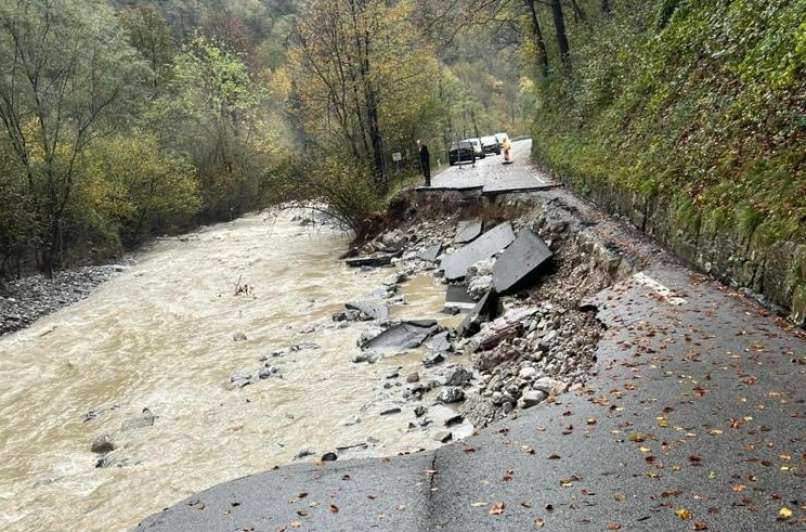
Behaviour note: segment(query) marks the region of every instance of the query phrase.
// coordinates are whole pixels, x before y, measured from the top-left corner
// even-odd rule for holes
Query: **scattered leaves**
[[[497,502],[492,505],[489,511],[489,515],[500,515],[504,513],[505,507],[505,503],[501,502]]]

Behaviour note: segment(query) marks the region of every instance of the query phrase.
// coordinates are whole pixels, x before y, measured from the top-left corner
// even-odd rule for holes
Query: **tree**
[[[11,142],[13,150],[23,168],[36,214],[45,227],[39,265],[50,274],[62,261],[65,244],[63,230],[64,215],[70,201],[76,175],[76,162],[89,144],[108,127],[125,120],[132,97],[139,88],[147,69],[137,53],[127,42],[110,9],[102,2],[90,0],[9,0],[0,5],[0,112],[0,120]]]
[[[555,33],[561,60],[567,70],[570,66],[570,50],[565,25],[561,0],[550,0],[550,5],[555,28]]]
[[[161,14],[156,8],[148,6],[137,6],[124,9],[119,12],[118,18],[132,45],[139,51],[149,64],[152,74],[150,81],[150,86],[154,97],[158,96],[170,77],[173,59],[176,53],[176,45],[169,26]]]
[[[391,5],[382,0],[316,0],[300,18],[296,31],[296,45],[291,54],[291,69],[297,90],[304,127],[316,144],[326,150],[339,150],[343,145],[355,159],[371,167],[377,189],[382,192],[387,186],[386,156],[386,142],[392,137],[402,142],[404,135],[413,145],[418,115],[430,107],[435,96],[438,67],[434,51],[412,22],[412,3],[404,1]]]
[[[263,180],[272,164],[272,156],[281,149],[276,128],[271,127],[262,114],[264,96],[253,81],[245,64],[238,55],[220,47],[206,38],[198,37],[176,58],[172,79],[164,96],[154,103],[150,111],[151,126],[157,133],[161,145],[179,153],[186,154],[196,169],[199,181],[199,191],[203,199],[202,214],[205,219],[216,220],[229,219],[257,205],[263,194]]]
[[[542,76],[547,79],[549,72],[549,62],[547,49],[540,25],[536,7],[535,0],[523,0],[529,13],[532,27],[533,38],[538,54],[538,60],[540,64]]]

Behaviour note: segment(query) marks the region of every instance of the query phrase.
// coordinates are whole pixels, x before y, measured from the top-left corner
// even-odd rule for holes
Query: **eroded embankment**
[[[458,326],[438,334],[439,341],[427,343],[429,351],[422,360],[423,370],[410,376],[402,398],[420,402],[424,393],[437,386],[436,402],[460,404],[459,411],[477,428],[520,409],[530,408],[587,381],[595,369],[595,350],[603,328],[585,298],[632,274],[645,258],[648,249],[621,249],[618,236],[624,230],[585,204],[561,191],[543,192],[490,198],[456,192],[404,192],[391,204],[389,228],[354,250],[350,260],[367,268],[388,262],[405,274],[428,273],[445,286],[447,313],[465,312]],[[380,356],[368,345],[359,361],[373,362]],[[515,286],[499,289],[501,275],[517,278]],[[532,260],[544,242],[549,258],[543,262]],[[445,442],[453,437],[449,425],[436,436]],[[421,405],[414,413],[425,412],[427,405]],[[520,246],[522,254],[511,251]]]

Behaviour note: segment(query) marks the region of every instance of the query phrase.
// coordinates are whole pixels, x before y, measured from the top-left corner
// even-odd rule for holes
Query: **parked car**
[[[471,162],[473,159],[475,151],[474,145],[468,141],[459,141],[451,144],[448,154],[449,164],[452,166],[458,164]]]
[[[483,149],[480,139],[476,138],[465,139],[464,143],[465,142],[470,142],[473,146],[473,148],[477,158],[485,158],[486,156]]]
[[[493,136],[485,136],[480,139],[482,147],[483,152],[486,154],[490,154],[501,155],[500,143],[494,134]]]

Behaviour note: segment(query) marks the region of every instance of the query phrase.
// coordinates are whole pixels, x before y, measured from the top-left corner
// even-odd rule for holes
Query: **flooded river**
[[[404,365],[402,374],[419,365],[419,355],[392,357],[373,365],[349,363],[365,322],[341,328],[330,317],[347,301],[365,296],[395,270],[387,269],[363,272],[343,266],[337,257],[347,246],[348,236],[327,227],[303,228],[285,215],[277,220],[264,214],[209,228],[181,239],[162,239],[137,257],[133,267],[100,287],[90,298],[39,321],[30,328],[0,339],[0,530],[114,530],[131,528],[143,517],[215,483],[291,462],[303,447],[316,452],[309,460],[340,447],[367,444],[339,453],[340,459],[373,455],[386,455],[438,445],[427,431],[406,429],[412,415],[379,416],[380,411],[392,405],[395,390],[382,387],[390,366]],[[410,304],[393,308],[393,316],[441,318],[442,293],[430,277],[417,277],[402,287]],[[315,342],[321,348],[295,351],[272,359],[281,374],[236,390],[227,385],[233,372],[258,372],[261,356],[303,342]],[[118,448],[107,456],[108,466],[95,468],[99,455],[89,451],[92,441],[108,433]],[[136,426],[145,409],[155,416],[153,426]],[[250,295],[234,295],[237,282],[250,285]],[[241,332],[247,339],[233,340]]]

